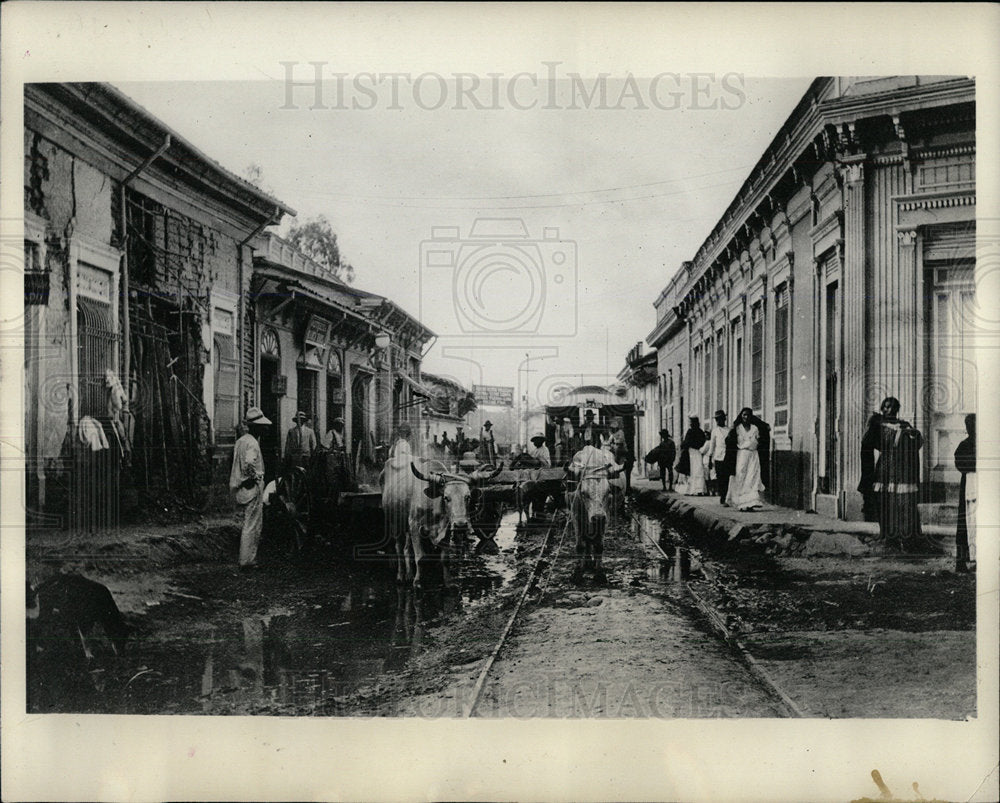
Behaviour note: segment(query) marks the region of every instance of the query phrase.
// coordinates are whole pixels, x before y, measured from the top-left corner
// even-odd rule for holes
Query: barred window
[[[762,407],[763,397],[763,315],[762,304],[759,302],[753,306],[751,319],[752,323],[751,332],[751,406],[755,411],[760,412]]]
[[[116,370],[113,361],[114,350],[118,339],[112,317],[111,305],[80,296],[77,300],[79,389],[80,393],[79,412],[81,416],[103,417],[107,415],[107,395],[105,374],[107,370]]]
[[[775,407],[787,406],[788,401],[788,369],[789,313],[789,296],[787,284],[783,284],[777,289],[775,305]]]

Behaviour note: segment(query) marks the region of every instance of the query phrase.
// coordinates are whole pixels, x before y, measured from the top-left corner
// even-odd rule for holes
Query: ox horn
[[[474,477],[475,483],[485,483],[499,475],[504,470],[504,463],[501,461],[495,470],[488,474],[483,475],[478,471]]]
[[[439,475],[432,474],[430,477],[423,475],[412,460],[410,463],[412,472],[414,476],[423,481],[428,482],[433,482],[438,481]]]

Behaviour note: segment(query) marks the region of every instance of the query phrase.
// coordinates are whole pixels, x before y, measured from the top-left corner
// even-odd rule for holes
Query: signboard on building
[[[501,386],[481,385],[473,384],[473,394],[478,405],[485,406],[500,406],[513,407],[513,402],[514,388]]]

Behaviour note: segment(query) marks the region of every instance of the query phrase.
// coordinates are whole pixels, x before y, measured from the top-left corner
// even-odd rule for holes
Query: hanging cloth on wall
[[[89,450],[95,452],[105,450],[110,448],[108,441],[103,428],[98,420],[90,416],[83,416],[78,423],[78,436],[80,443],[89,448]]]

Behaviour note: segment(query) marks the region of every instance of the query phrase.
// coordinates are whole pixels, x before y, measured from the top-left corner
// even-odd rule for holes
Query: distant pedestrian
[[[557,462],[562,463],[570,460],[574,453],[575,430],[571,421],[568,417],[563,417],[558,432],[558,446],[557,450],[559,454]]]
[[[479,441],[480,454],[483,462],[493,465],[496,465],[496,449],[495,436],[492,430],[492,421],[486,420],[481,429]]]
[[[239,565],[241,569],[257,567],[257,553],[261,537],[263,516],[264,463],[259,444],[260,436],[271,423],[258,407],[251,407],[246,413],[244,420],[247,432],[236,441],[229,485],[235,493],[236,502],[243,508],[243,519],[239,555]]]
[[[861,476],[857,489],[862,495],[862,512],[865,521],[874,522],[879,521],[878,500],[878,494],[874,491],[875,471],[874,443],[878,442],[882,418],[880,413],[873,413],[869,419],[866,434],[863,438],[860,457],[861,463]]]
[[[879,452],[874,471],[875,477],[873,488],[878,500],[880,537],[883,543],[905,550],[914,550],[924,545],[918,512],[919,490],[919,450],[922,445],[922,434],[907,422],[898,418],[900,403],[895,397],[887,397],[881,404],[881,421],[879,427],[866,432],[862,442],[862,449],[872,449]]]
[[[331,423],[331,428],[328,432],[326,442],[327,448],[333,451],[343,451],[345,448],[345,443],[344,428],[345,422],[342,417],[335,417]]]
[[[955,466],[961,474],[957,529],[956,534],[956,571],[963,572],[974,570],[976,565],[976,513],[977,491],[976,456],[976,414],[966,415],[965,422],[968,437],[960,443],[954,454]]]
[[[620,418],[616,417],[609,422],[609,431],[606,437],[605,446],[613,455],[616,463],[624,467],[625,487],[625,492],[629,493],[631,487],[630,480],[631,474],[634,464],[634,456],[626,441]]]
[[[681,460],[687,457],[686,463],[688,472],[686,495],[704,496],[706,492],[704,469],[701,450],[706,441],[706,437],[701,427],[699,418],[692,415],[689,419],[690,426],[681,443]]]
[[[727,451],[731,457],[735,453],[735,464],[730,464],[732,470],[726,502],[742,511],[759,510],[762,506],[759,492],[765,489],[761,476],[761,461],[760,456],[761,440],[761,429],[757,424],[751,408],[745,407],[741,409],[736,423],[727,438]]]
[[[673,490],[673,468],[676,455],[676,447],[667,429],[660,429],[661,443],[648,453],[645,458],[646,464],[657,464],[661,482],[662,490]]]
[[[723,506],[727,505],[726,499],[729,485],[730,471],[726,458],[726,438],[730,431],[726,424],[727,417],[725,411],[717,410],[714,415],[715,424],[710,437],[710,447],[711,467],[716,477],[716,488],[720,501]]]
[[[300,411],[295,414],[294,420],[295,424],[288,430],[285,446],[285,460],[286,470],[294,466],[307,467],[316,447],[316,439],[314,431],[307,425],[310,417],[307,413]]]
[[[600,448],[602,444],[602,428],[594,421],[594,412],[588,409],[585,413],[583,426],[580,431],[580,448],[589,445]]]
[[[527,455],[538,462],[540,468],[551,468],[551,457],[548,449],[545,443],[546,439],[544,434],[540,431],[533,434],[530,440],[531,445],[527,450]]]
[[[711,455],[712,444],[711,439],[712,430],[710,424],[706,423],[703,428],[705,438],[705,442],[700,450],[701,454],[707,495],[715,495],[716,491],[715,475]]]

